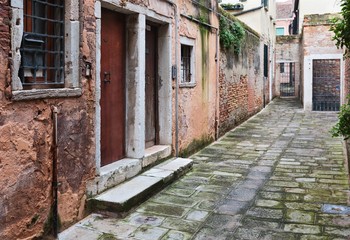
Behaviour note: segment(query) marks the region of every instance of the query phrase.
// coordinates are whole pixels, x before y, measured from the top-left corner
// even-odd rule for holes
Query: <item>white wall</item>
[[[300,21],[299,28],[300,32],[301,32],[303,20],[305,15],[310,14],[318,14],[333,13],[337,13],[341,11],[341,9],[340,4],[341,0],[300,0],[299,3],[299,8],[300,14],[299,12]]]

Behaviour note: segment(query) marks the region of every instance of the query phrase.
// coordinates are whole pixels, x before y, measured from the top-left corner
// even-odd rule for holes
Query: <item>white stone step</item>
[[[175,179],[187,172],[191,168],[193,163],[192,160],[183,158],[174,158],[154,167],[138,176],[135,177],[130,180],[108,190],[89,200],[89,206],[91,210],[115,211],[120,212],[128,210],[137,204],[145,200]]]
[[[171,145],[155,145],[145,150],[145,156],[141,159],[124,158],[115,162],[102,167],[98,170],[99,174],[93,179],[87,183],[87,194],[89,197],[93,197],[105,191],[126,181],[139,174],[146,167],[157,164],[157,162],[170,156],[171,154]]]

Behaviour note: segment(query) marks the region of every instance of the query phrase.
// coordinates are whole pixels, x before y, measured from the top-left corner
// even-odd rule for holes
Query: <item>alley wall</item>
[[[295,67],[294,71],[295,81],[295,96],[299,98],[300,90],[300,46],[301,41],[300,39],[300,35],[287,35],[285,36],[277,36],[276,41],[276,75],[275,79],[276,85],[276,89],[275,89],[277,96],[280,96],[280,85],[283,80],[283,73],[281,73],[281,63],[286,64],[293,63]]]
[[[343,54],[343,50],[336,47],[335,43],[332,39],[334,33],[330,31],[331,21],[332,18],[339,15],[333,14],[311,14],[304,17],[301,48],[302,67],[301,71],[303,74],[301,80],[302,94],[301,98],[304,105],[304,110],[312,110],[314,91],[321,93],[326,91],[336,95],[341,95],[341,103],[344,103],[344,95],[345,90],[344,85],[344,74],[342,69],[344,69]],[[313,84],[313,74],[315,70],[313,64],[315,60],[338,60],[340,65],[335,68],[330,68],[327,73],[337,77],[332,78],[327,84],[322,84],[320,88],[315,88],[316,84]]]
[[[267,96],[268,92],[268,87],[263,85],[268,81],[264,82],[263,71],[262,72],[263,64],[262,50],[263,45],[258,34],[251,30],[246,28],[245,39],[239,54],[234,53],[233,49],[227,49],[221,48],[220,55],[220,65],[219,78],[220,86],[219,90],[220,94],[219,107],[220,114],[219,131],[219,135],[222,135],[231,129],[244,121],[256,113],[263,108],[264,100],[264,89]]]
[[[80,49],[76,49],[81,55],[78,67],[79,72],[81,96],[66,98],[52,98],[32,99],[13,101],[11,80],[14,57],[11,53],[11,22],[17,23],[19,27],[23,19],[16,19],[11,10],[10,1],[0,0],[0,57],[1,61],[0,68],[0,222],[0,239],[32,239],[51,230],[52,180],[53,144],[53,133],[52,106],[56,106],[59,110],[58,119],[58,170],[59,174],[58,179],[60,183],[58,199],[60,220],[63,226],[75,221],[84,216],[85,194],[85,186],[87,180],[95,175],[95,163],[94,154],[95,150],[94,137],[94,89],[95,77],[87,78],[81,73],[85,61],[90,62],[95,70],[95,43],[94,36],[95,32],[94,11],[94,1],[86,0],[80,9],[84,23],[81,26]],[[14,12],[21,12],[20,6],[13,6]],[[14,5],[19,2],[11,1]]]
[[[350,59],[348,58],[346,58],[345,61],[345,93],[347,96],[350,95]],[[350,98],[348,98],[347,100],[349,103],[350,99]]]
[[[217,104],[218,94],[217,90],[218,78],[217,69],[218,63],[216,59],[218,55],[219,45],[217,36],[219,26],[218,19],[214,11],[217,11],[215,2],[207,1],[198,1],[198,4],[194,1],[179,0],[180,22],[180,28],[179,32],[180,38],[180,44],[185,44],[186,40],[193,41],[194,51],[194,68],[191,74],[195,76],[192,84],[183,84],[180,79],[179,87],[178,116],[178,134],[179,156],[187,156],[198,150],[203,146],[211,142],[215,139],[217,114]],[[173,100],[174,114],[176,110],[176,102]],[[174,118],[174,127],[176,124],[176,119]],[[176,128],[173,133],[176,134]],[[189,17],[193,16],[194,20]]]
[[[116,12],[126,23],[127,43],[125,49],[126,74],[125,79],[126,143],[127,147],[125,157],[141,162],[145,155],[145,77],[146,33],[151,26],[157,28],[157,80],[158,95],[156,102],[159,117],[158,136],[160,140],[157,144],[171,147],[173,157],[178,150],[179,156],[188,156],[239,124],[262,109],[269,98],[268,81],[264,80],[263,72],[264,58],[264,43],[256,32],[246,26],[245,40],[239,55],[230,50],[220,49],[217,1],[192,1],[188,0],[168,1],[153,0],[145,1],[106,0],[102,2],[94,0],[65,1],[65,47],[65,86],[61,89],[24,89],[19,78],[20,48],[23,35],[23,1],[0,0],[0,171],[0,239],[31,239],[48,235],[52,230],[52,181],[54,145],[53,132],[54,127],[52,108],[58,107],[58,212],[61,231],[82,218],[89,212],[86,207],[87,193],[87,183],[98,181],[101,165],[101,85],[105,84],[101,76],[101,22],[103,9]],[[191,49],[190,81],[181,82],[181,49]]]

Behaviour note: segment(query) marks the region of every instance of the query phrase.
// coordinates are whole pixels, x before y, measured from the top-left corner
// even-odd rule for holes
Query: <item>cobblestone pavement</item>
[[[72,231],[69,239],[140,239],[144,240],[187,239],[219,240],[224,239],[274,239],[278,240],[299,239],[350,239],[349,187],[341,139],[330,137],[329,130],[337,119],[335,113],[317,112],[305,113],[299,104],[293,100],[285,100],[277,99],[259,114],[235,129],[219,140],[191,157],[195,162],[193,170],[141,205],[123,219],[107,218],[97,215],[92,215],[80,223]]]

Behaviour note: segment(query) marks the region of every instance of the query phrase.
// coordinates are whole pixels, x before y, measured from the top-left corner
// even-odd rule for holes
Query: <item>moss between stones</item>
[[[44,224],[43,232],[43,236],[48,236],[53,234],[53,210],[51,207],[49,214],[45,223]],[[58,220],[57,218],[58,224],[58,229],[62,228],[61,227],[61,220],[59,214],[58,216]]]
[[[198,20],[201,22],[205,23],[209,23],[209,10],[204,7],[205,5],[206,7],[206,0],[200,0],[199,3],[200,3],[199,6],[199,13]]]
[[[32,217],[32,218],[30,222],[26,224],[28,225],[25,225],[28,227],[26,228],[31,228],[37,223],[40,218],[40,215],[36,214]]]
[[[337,14],[311,14],[309,15],[305,15],[305,17],[304,17],[306,20],[304,25],[326,25],[333,24],[332,19],[341,15]]]
[[[209,66],[208,62],[209,56],[209,43],[208,45],[209,39],[209,33],[208,29],[202,26],[200,26],[201,45],[202,61],[201,63],[202,67],[202,97],[204,102],[207,102],[209,95],[209,83],[208,79],[209,73]]]
[[[214,141],[214,138],[212,136],[208,136],[204,135],[199,139],[194,139],[186,148],[181,150],[179,154],[180,157],[187,157],[193,154],[198,151],[207,146]]]
[[[276,36],[276,42],[279,43],[283,43],[296,42],[294,41],[299,42],[300,40],[300,35],[286,35],[282,36]]]
[[[118,239],[112,234],[108,233],[103,233],[100,235],[99,236],[97,240],[114,240]]]

